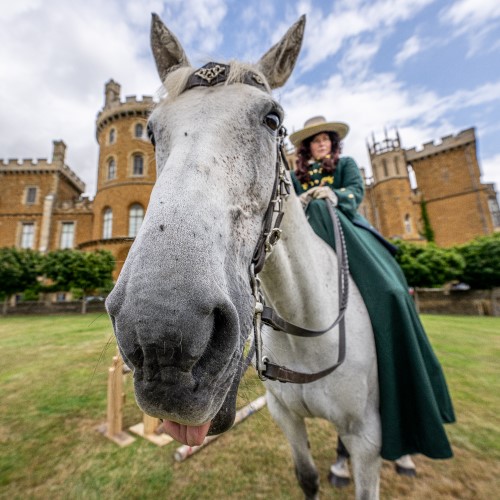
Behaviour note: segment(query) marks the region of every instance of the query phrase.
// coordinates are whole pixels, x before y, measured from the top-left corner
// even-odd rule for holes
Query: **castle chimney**
[[[105,108],[111,107],[112,105],[120,102],[120,93],[121,87],[118,83],[113,80],[109,80],[105,86]]]
[[[58,141],[54,140],[53,143],[53,150],[52,163],[57,163],[63,165],[64,165],[65,159],[66,145],[62,140]]]

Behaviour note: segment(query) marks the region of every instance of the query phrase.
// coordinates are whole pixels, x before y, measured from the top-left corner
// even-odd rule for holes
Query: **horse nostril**
[[[129,352],[125,353],[125,356],[130,363],[132,364],[135,369],[141,369],[143,368],[144,360],[144,354],[140,345],[136,344],[133,350]]]

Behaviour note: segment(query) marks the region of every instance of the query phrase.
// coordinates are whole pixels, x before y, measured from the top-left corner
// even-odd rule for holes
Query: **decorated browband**
[[[184,91],[188,90],[195,87],[203,86],[210,87],[225,82],[229,76],[230,66],[222,63],[210,62],[192,73],[187,81]],[[266,91],[268,90],[262,77],[252,71],[248,71],[243,74],[240,83],[251,85]]]

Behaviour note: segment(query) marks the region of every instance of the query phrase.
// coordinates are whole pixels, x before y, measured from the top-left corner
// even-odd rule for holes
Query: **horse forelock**
[[[164,102],[169,102],[178,97],[185,89],[188,79],[196,69],[190,66],[184,66],[169,74],[166,78],[163,83],[166,93],[166,97]],[[264,83],[266,90],[270,93],[271,89],[263,73],[255,65],[234,60],[228,63],[230,69],[228,77],[222,85],[230,85],[236,83],[243,83],[245,80],[245,74],[251,73],[259,77]]]
[[[262,72],[258,69],[256,65],[245,63],[238,61],[233,60],[229,63],[230,67],[230,72],[228,78],[225,83],[225,85],[236,83],[240,83],[244,82],[244,78],[247,73],[252,73],[260,77],[269,93],[272,92],[266,78]]]

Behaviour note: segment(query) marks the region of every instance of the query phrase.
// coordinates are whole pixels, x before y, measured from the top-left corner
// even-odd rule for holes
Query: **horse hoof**
[[[415,468],[411,468],[403,467],[397,464],[395,464],[395,469],[397,474],[403,476],[410,477],[414,477],[417,475],[416,470]]]
[[[350,483],[350,478],[346,477],[342,477],[335,475],[331,470],[328,476],[328,480],[331,485],[337,488],[342,488],[347,487]]]

